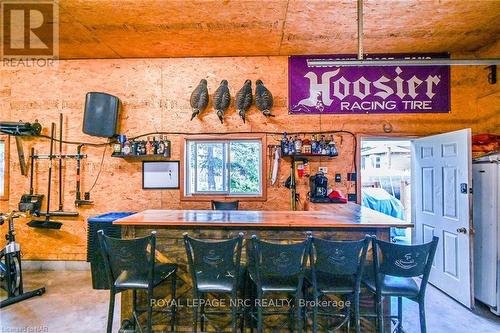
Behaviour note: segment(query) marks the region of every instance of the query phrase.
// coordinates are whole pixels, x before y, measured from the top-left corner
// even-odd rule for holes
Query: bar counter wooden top
[[[201,210],[148,210],[114,221],[114,224],[125,226],[152,226],[175,227],[188,227],[192,226],[203,227],[214,227],[237,228],[245,227],[260,228],[303,228],[307,229],[316,228],[381,228],[394,227],[401,228],[412,227],[412,224],[353,203],[345,204],[317,204],[310,207],[308,211],[249,211],[245,210],[227,211]]]

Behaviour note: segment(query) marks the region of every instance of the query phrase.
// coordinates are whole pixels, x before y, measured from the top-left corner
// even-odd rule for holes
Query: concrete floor
[[[0,322],[1,332],[10,332],[89,333],[100,333],[105,332],[109,293],[107,291],[93,290],[89,271],[48,271],[44,272],[25,272],[25,289],[29,290],[37,287],[46,286],[47,292],[41,297],[37,297],[8,307],[0,311]],[[463,333],[479,332],[484,333],[500,333],[500,318],[493,315],[483,306],[478,306],[474,313],[468,310],[431,286],[428,290],[426,307],[428,322],[428,332]],[[418,319],[418,308],[414,302],[404,301],[404,326],[408,333],[419,332]],[[118,332],[119,324],[118,316],[120,304],[117,297],[114,332]]]

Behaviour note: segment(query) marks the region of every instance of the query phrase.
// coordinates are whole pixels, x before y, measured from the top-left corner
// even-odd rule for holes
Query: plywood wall
[[[452,111],[448,114],[330,116],[288,116],[287,111],[287,57],[240,57],[233,58],[126,59],[61,61],[55,69],[28,68],[2,71],[0,79],[0,104],[1,120],[41,121],[46,135],[51,122],[57,122],[59,113],[63,113],[65,122],[64,138],[71,141],[100,142],[104,141],[83,134],[81,130],[85,93],[89,91],[103,91],[120,97],[123,103],[123,111],[120,117],[120,132],[132,137],[146,132],[161,131],[213,132],[220,133],[231,131],[297,131],[346,130],[360,134],[383,135],[383,123],[390,123],[394,129],[392,135],[424,135],[470,127],[475,131],[484,129],[477,121],[492,111],[478,105],[478,91],[483,95],[491,90],[486,81],[485,71],[481,68],[457,68],[452,70]],[[60,219],[65,225],[58,231],[29,229],[20,220],[17,226],[19,240],[23,245],[25,259],[86,260],[86,217],[110,211],[138,211],[148,208],[181,209],[188,208],[196,209],[209,208],[208,202],[181,202],[177,190],[141,190],[141,165],[109,157],[111,152],[108,146],[99,180],[91,193],[95,206],[78,209],[80,217],[76,219]],[[233,96],[246,79],[262,79],[276,97],[275,118],[266,119],[253,107],[249,114],[247,123],[243,125],[233,106],[229,109],[224,126],[220,124],[211,107],[202,118],[190,121],[189,94],[202,77],[207,79],[212,94],[222,79],[228,79]],[[278,186],[268,188],[268,201],[242,203],[242,209],[286,210],[290,207],[289,192],[282,184],[289,175],[289,165],[281,163]],[[353,169],[353,138],[346,136],[337,138],[341,156],[335,160],[312,163],[312,173],[320,164],[328,167],[330,180],[335,173],[341,173],[343,181]],[[28,192],[28,178],[20,174],[14,140],[11,140],[10,179],[10,201],[0,203],[0,210],[15,208],[22,193]],[[88,147],[85,151],[88,157],[83,166],[83,186],[87,191],[98,174],[103,148]],[[75,161],[66,161],[64,171],[64,206],[66,210],[74,210],[75,182]],[[36,166],[35,188],[37,193],[45,193],[47,185],[47,161],[41,161]],[[24,148],[27,153],[32,146],[40,153],[47,153],[47,140],[24,139]],[[172,134],[173,159],[180,159],[180,139]],[[352,185],[344,181],[336,187],[345,193],[353,191]],[[307,180],[301,180],[299,186],[302,200],[307,190]],[[76,146],[65,145],[64,152],[75,153]],[[57,195],[57,178],[54,178],[53,195]],[[268,135],[268,144],[278,137]],[[58,208],[56,199],[51,209]]]

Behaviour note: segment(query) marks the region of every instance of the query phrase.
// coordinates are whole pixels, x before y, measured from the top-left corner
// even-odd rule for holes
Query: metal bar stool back
[[[314,301],[318,301],[321,296],[329,294],[346,295],[352,296],[354,307],[354,311],[356,332],[360,332],[359,303],[360,286],[366,259],[367,250],[371,240],[371,236],[367,236],[363,239],[354,241],[332,241],[313,237],[310,254],[311,272],[308,276],[308,281],[312,284]],[[313,331],[317,333],[318,325],[317,319],[318,311],[317,306],[313,306]],[[339,324],[336,329],[340,328],[346,321],[349,325],[350,315],[350,310],[346,316],[344,321]],[[322,313],[326,315],[331,315],[331,313]]]
[[[137,298],[137,290],[147,290],[147,332],[152,332],[152,315],[153,309],[151,301],[153,297],[153,289],[168,278],[172,278],[172,297],[175,298],[176,264],[155,264],[156,238],[156,232],[152,232],[150,236],[128,240],[114,238],[106,236],[102,230],[98,230],[98,236],[101,247],[101,252],[106,270],[110,288],[110,303],[108,317],[107,332],[111,333],[112,329],[115,295],[120,292],[127,290],[133,290],[133,322],[134,328],[138,325],[139,331],[143,331],[138,319]],[[175,319],[175,310],[171,308],[171,330],[174,331]]]
[[[434,236],[431,242],[418,245],[406,245],[396,244],[380,240],[373,237],[373,248],[374,268],[373,273],[364,280],[367,286],[376,296],[378,327],[379,332],[383,332],[383,321],[382,296],[398,297],[398,321],[397,328],[398,332],[402,332],[402,296],[419,303],[419,309],[421,332],[426,332],[425,307],[425,293],[439,238]],[[420,286],[414,281],[415,277],[421,277],[421,281]]]
[[[248,268],[250,277],[254,283],[256,288],[257,299],[262,300],[264,293],[281,292],[292,295],[295,301],[295,309],[297,313],[298,331],[302,332],[303,325],[302,320],[302,311],[298,305],[299,300],[303,299],[302,290],[304,278],[312,236],[308,234],[307,238],[302,242],[290,244],[283,244],[267,242],[259,239],[255,234],[251,239],[251,249],[248,260],[249,264]],[[264,313],[261,300],[257,306],[257,329],[259,333],[263,332],[263,317]],[[290,324],[291,331],[294,331],[294,310],[290,308],[290,312],[291,317]]]
[[[211,201],[211,206],[213,210],[238,210],[239,206],[239,201]]]
[[[209,293],[223,293],[230,294],[232,300],[231,305],[231,309],[232,331],[236,332],[238,320],[237,294],[239,287],[241,272],[241,257],[243,238],[243,233],[241,233],[235,238],[227,240],[204,240],[192,238],[185,232],[184,239],[189,266],[193,284],[193,295],[194,299],[204,298]],[[193,308],[193,331],[197,333],[198,315],[198,305]],[[206,316],[205,309],[202,305],[200,322],[201,326],[201,331],[204,331],[204,327]],[[211,311],[211,313],[215,313],[219,311]]]

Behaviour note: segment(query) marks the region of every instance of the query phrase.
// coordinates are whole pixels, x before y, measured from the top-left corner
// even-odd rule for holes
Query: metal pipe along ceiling
[[[454,65],[466,65],[470,66],[475,65],[481,65],[488,66],[500,64],[500,59],[496,58],[488,59],[414,59],[389,60],[383,59],[364,59],[364,33],[363,22],[364,18],[363,7],[364,0],[357,0],[357,30],[358,48],[357,59],[308,59],[307,62],[308,67],[321,67],[372,66],[431,66]]]

